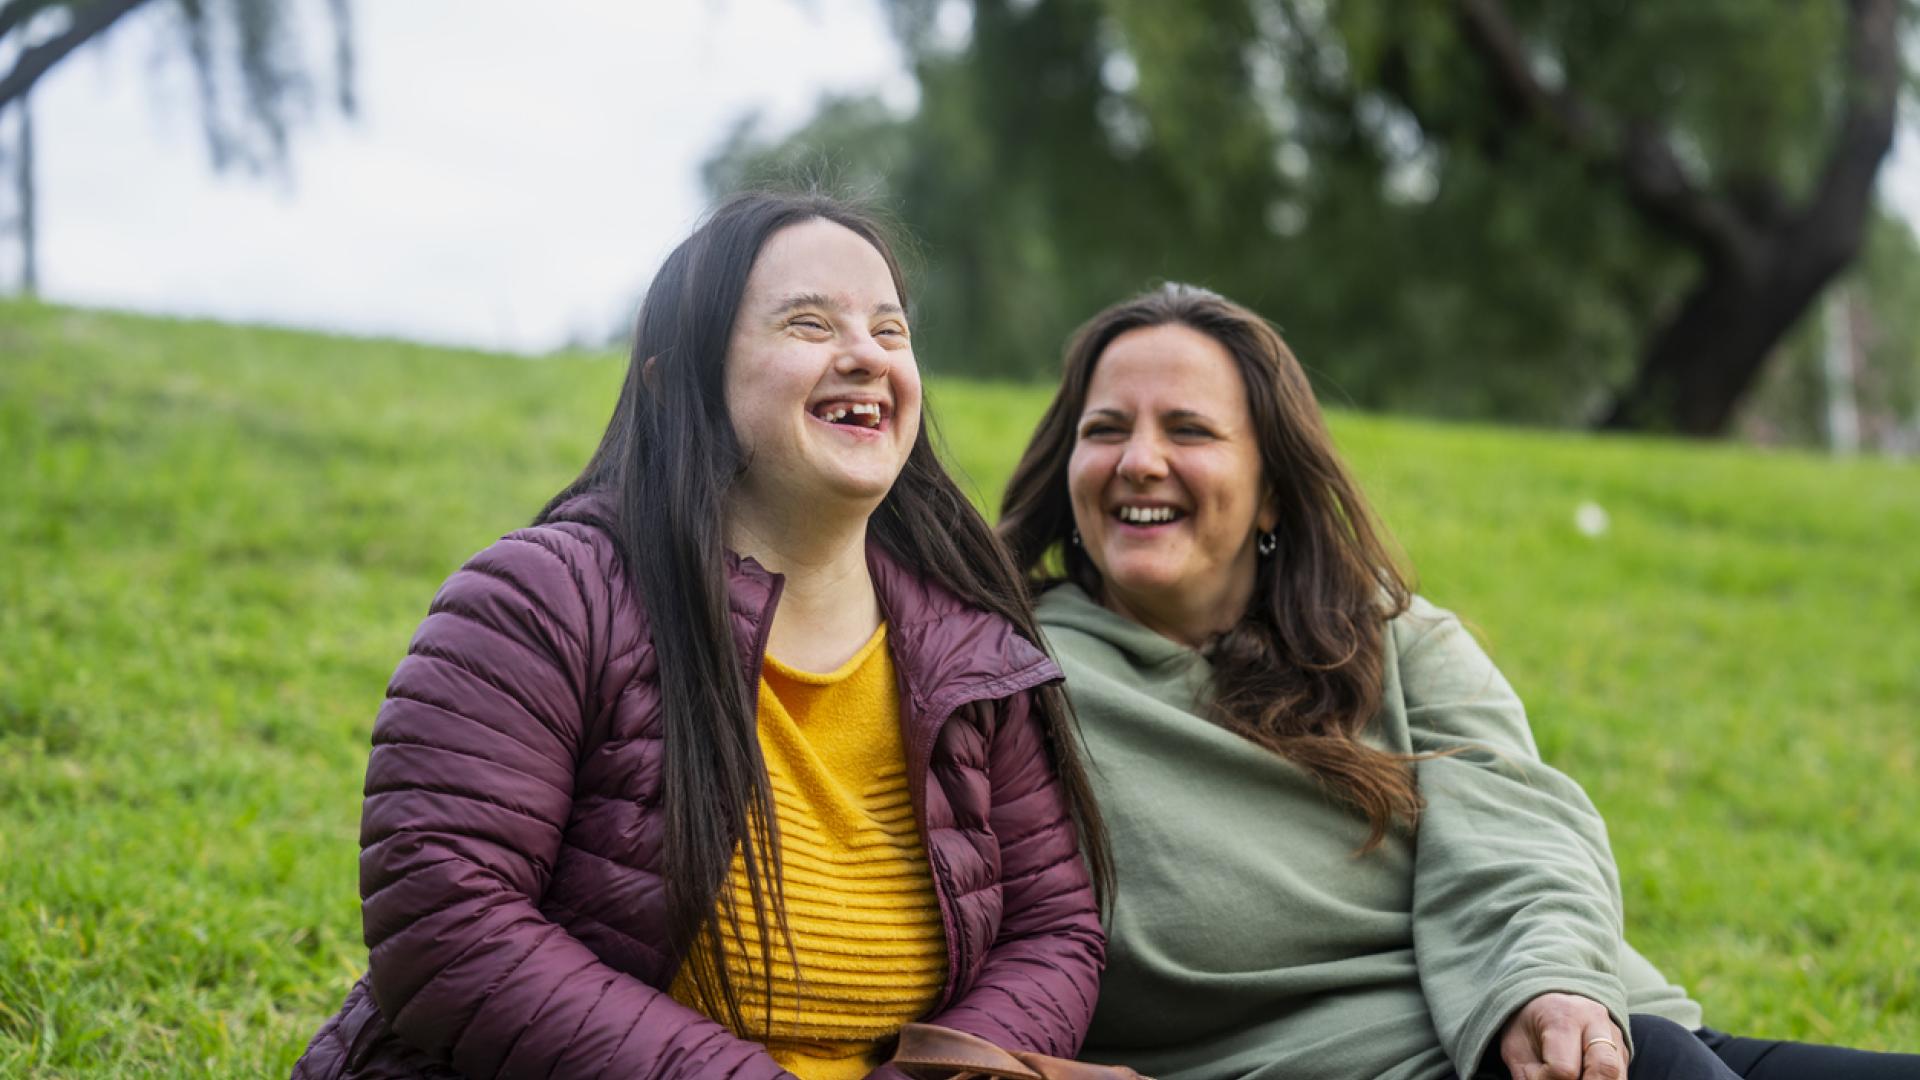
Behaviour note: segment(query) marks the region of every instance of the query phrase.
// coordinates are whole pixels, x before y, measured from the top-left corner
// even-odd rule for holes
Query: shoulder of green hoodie
[[[1456,615],[1416,595],[1407,611],[1390,622],[1393,659],[1388,665],[1389,678],[1398,677],[1398,693],[1389,681],[1383,713],[1397,703],[1406,711],[1413,700],[1423,703],[1408,724],[1409,733],[1437,741],[1476,728],[1482,745],[1506,754],[1520,754],[1539,763],[1540,756],[1519,697]],[[1684,988],[1669,981],[1654,964],[1622,938],[1614,971],[1624,988],[1628,1012],[1659,1015],[1692,1029],[1702,1026],[1702,1008],[1688,996]],[[1541,764],[1552,779],[1540,788],[1564,793],[1567,814],[1576,821],[1598,813],[1574,780]],[[1520,817],[1493,822],[1497,834],[1509,835],[1527,823]],[[1423,795],[1431,802],[1435,795],[1430,789],[1428,770],[1421,777]],[[1436,720],[1450,709],[1456,711],[1447,721]]]
[[[1622,940],[1619,885],[1603,822],[1581,787],[1541,761],[1520,700],[1480,646],[1452,614],[1416,596],[1409,610],[1391,621],[1382,705],[1368,737],[1398,753],[1440,753],[1415,764],[1426,807],[1415,838],[1414,925],[1419,966],[1443,1045],[1464,1074],[1482,1059],[1510,1015],[1534,996],[1552,991],[1579,994],[1605,1005],[1625,1033],[1628,1012],[1653,1012],[1694,1028],[1700,1024],[1699,1008]],[[1080,667],[1118,677],[1164,700],[1191,699],[1207,669],[1191,649],[1104,609],[1072,585],[1049,589],[1037,606],[1042,626],[1069,669]]]

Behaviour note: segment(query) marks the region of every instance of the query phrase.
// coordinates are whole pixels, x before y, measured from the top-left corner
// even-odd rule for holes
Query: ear
[[[1263,493],[1260,510],[1256,516],[1256,528],[1263,533],[1274,531],[1278,525],[1279,517],[1277,496],[1269,486]]]
[[[640,372],[643,384],[651,396],[658,396],[659,390],[656,368],[658,355],[648,357],[642,364]]]

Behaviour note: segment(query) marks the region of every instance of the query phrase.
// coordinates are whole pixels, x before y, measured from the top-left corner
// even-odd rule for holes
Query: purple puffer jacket
[[[564,520],[515,532],[478,554],[443,586],[393,678],[375,725],[362,820],[361,890],[370,968],[294,1067],[295,1080],[345,1077],[786,1078],[764,1049],[666,996],[681,957],[664,948],[664,889],[659,870],[661,734],[655,662],[646,614],[633,600],[610,537],[580,520]],[[950,955],[947,984],[929,1020],[1015,1047],[1069,1056],[1077,1050],[1091,1016],[1105,946],[1067,806],[1031,708],[1031,690],[1061,676],[1051,660],[1008,626],[873,552],[870,561],[902,682],[911,793],[930,857]],[[729,564],[733,630],[748,671],[757,673],[783,580],[746,558]]]

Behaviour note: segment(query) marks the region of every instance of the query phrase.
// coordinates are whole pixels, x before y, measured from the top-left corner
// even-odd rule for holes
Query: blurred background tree
[[[1407,4],[1378,0],[888,0],[919,85],[918,108],[901,116],[868,99],[826,101],[810,125],[779,140],[744,122],[707,166],[714,192],[797,175],[856,180],[895,207],[931,253],[918,295],[923,353],[937,369],[1036,378],[1052,373],[1064,334],[1093,311],[1160,278],[1196,281],[1246,302],[1278,322],[1332,401],[1402,411],[1718,435],[1733,428],[1742,406],[1805,411],[1793,392],[1752,393],[1769,367],[1808,345],[1827,285],[1849,273],[1848,302],[1866,335],[1850,338],[1858,389],[1884,389],[1863,406],[1888,414],[1872,430],[1911,434],[1919,338],[1911,315],[1920,262],[1909,226],[1876,207],[1872,187],[1910,88],[1916,0],[1844,0],[1786,5],[1747,0],[1647,5],[1618,0],[1476,0]],[[1738,426],[1751,434],[1799,438],[1823,425],[1764,417]]]
[[[167,40],[191,63],[209,156],[216,170],[238,167],[257,174],[286,167],[290,130],[314,115],[320,102],[329,98],[345,116],[355,112],[350,0],[325,0],[331,29],[332,89],[323,92],[309,59],[298,5],[286,0],[5,0],[0,3],[0,125],[10,124],[11,139],[0,143],[0,162],[12,176],[15,204],[11,218],[21,255],[20,283],[23,291],[33,293],[36,283],[36,228],[31,91],[36,83],[63,62],[106,37],[121,20],[139,10],[165,9],[176,30]]]

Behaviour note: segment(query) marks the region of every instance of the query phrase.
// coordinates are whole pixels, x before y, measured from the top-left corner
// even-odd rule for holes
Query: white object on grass
[[[1610,527],[1610,517],[1605,509],[1593,501],[1584,501],[1575,508],[1574,523],[1580,533],[1591,538],[1596,538],[1605,534]]]

